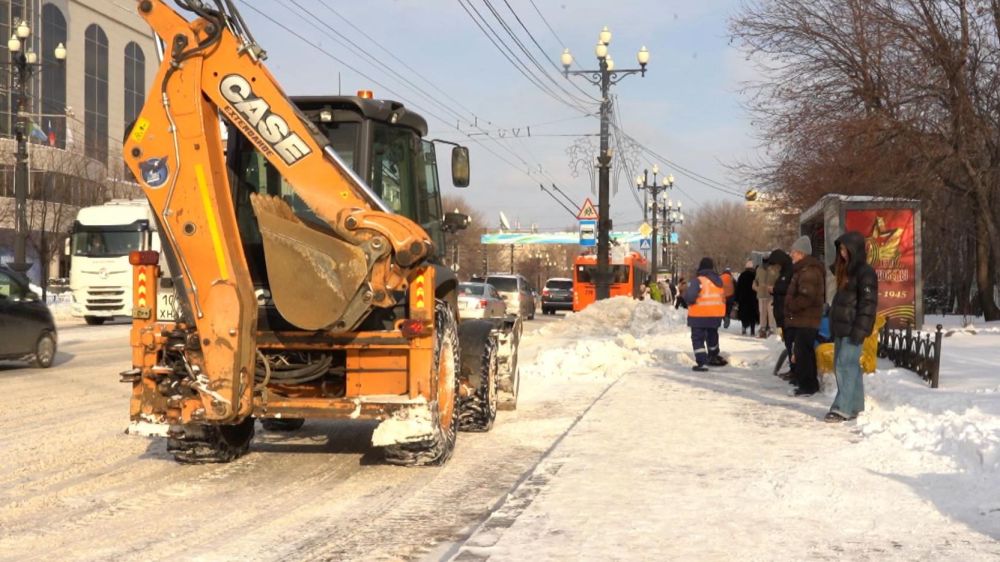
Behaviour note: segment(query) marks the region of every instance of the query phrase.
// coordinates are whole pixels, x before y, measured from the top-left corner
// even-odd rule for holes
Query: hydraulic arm
[[[262,63],[263,56],[230,1],[215,0],[215,9],[205,9],[202,2],[177,1],[178,5],[198,15],[190,22],[161,0],[140,0],[137,8],[165,44],[165,55],[148,99],[124,144],[124,159],[144,190],[161,225],[162,236],[178,266],[185,312],[176,329],[186,332],[185,364],[207,410],[198,414],[213,422],[239,419],[251,413],[256,352],[255,331],[258,305],[242,246],[226,169],[218,115],[223,115],[262,153],[293,189],[291,197],[250,196],[262,236],[268,280],[274,304],[285,319],[302,330],[348,331],[356,328],[374,307],[392,307],[405,289],[408,277],[428,256],[432,244],[422,228],[405,217],[391,213],[378,196],[336,155],[323,135],[297,111]]]

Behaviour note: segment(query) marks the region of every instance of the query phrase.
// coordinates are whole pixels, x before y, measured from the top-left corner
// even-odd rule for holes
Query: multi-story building
[[[50,273],[37,265],[39,261],[57,262],[65,235],[79,206],[99,203],[113,197],[136,196],[140,193],[122,164],[121,147],[126,128],[140,111],[158,66],[154,40],[149,26],[137,15],[134,0],[0,0],[0,79],[0,261],[12,260],[14,232],[13,202],[16,143],[14,138],[18,104],[16,72],[8,42],[22,20],[29,25],[30,36],[22,40],[21,52],[34,51],[38,60],[26,85],[25,107],[29,123],[29,228],[31,235],[27,251],[29,260],[36,263],[31,276],[36,279]],[[57,61],[54,52],[61,43],[68,52],[64,62]]]

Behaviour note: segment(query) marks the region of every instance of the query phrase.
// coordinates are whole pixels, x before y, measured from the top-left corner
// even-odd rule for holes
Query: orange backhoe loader
[[[141,185],[159,223],[164,252],[133,252],[134,301],[131,337],[133,368],[120,375],[132,388],[130,414],[133,432],[167,436],[168,448],[179,462],[229,462],[248,451],[258,417],[266,430],[295,430],[308,418],[378,420],[372,439],[391,464],[443,464],[452,454],[458,429],[489,430],[499,403],[516,404],[518,323],[457,320],[456,275],[440,261],[444,232],[465,227],[468,218],[457,213],[442,214],[435,151],[423,119],[397,102],[371,99],[371,95],[288,98],[262,63],[265,57],[230,0],[175,3],[196,16],[189,21],[162,0],[140,0],[137,9],[164,44],[164,57],[145,106],[125,138],[124,159]],[[469,185],[468,150],[457,145],[452,151],[452,177],[458,187]],[[219,126],[220,115],[228,125],[225,138]]]

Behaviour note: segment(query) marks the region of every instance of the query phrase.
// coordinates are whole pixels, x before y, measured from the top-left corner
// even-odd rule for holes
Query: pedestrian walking
[[[779,268],[776,264],[772,264],[768,254],[757,268],[753,285],[757,297],[759,322],[760,326],[758,333],[759,337],[766,338],[776,331],[777,327],[772,306],[772,292],[774,284],[779,274]]]
[[[662,303],[662,296],[659,285],[656,281],[650,280],[648,285],[649,289],[649,296],[654,302]]]
[[[700,262],[696,278],[691,280],[684,294],[685,301],[690,303],[687,323],[690,328],[696,363],[692,370],[702,372],[709,370],[707,366],[724,366],[728,363],[720,354],[718,330],[726,309],[723,282],[714,269],[714,263],[711,258],[705,257]]]
[[[720,276],[723,283],[726,307],[724,319],[723,323],[723,327],[727,329],[729,328],[733,308],[736,301],[735,280],[730,268],[726,268]]]
[[[752,261],[747,261],[745,269],[738,277],[736,285],[736,301],[738,305],[738,315],[742,325],[742,334],[746,335],[748,331],[750,336],[756,336],[756,326],[759,320],[759,313],[756,290],[754,288],[754,284],[756,276],[756,272]]]
[[[878,280],[875,271],[867,262],[864,236],[858,232],[851,231],[844,234],[836,240],[837,258],[831,268],[835,276],[837,288],[830,311],[831,334],[834,339],[834,367],[838,388],[837,395],[825,420],[832,423],[853,419],[864,409],[864,392],[860,361],[863,340],[871,333],[876,318],[878,301]]]
[[[677,294],[674,305],[675,309],[684,308],[688,308],[688,305],[684,295],[687,293],[688,283],[684,277],[680,277],[677,287]]]
[[[793,264],[793,273],[784,304],[785,326],[794,328],[794,340],[792,353],[793,371],[797,386],[794,395],[799,396],[810,396],[819,390],[814,345],[821,322],[825,300],[825,269],[819,259],[811,255],[812,251],[811,242],[808,236],[802,236],[795,241],[790,251]]]
[[[771,266],[776,268],[777,273],[774,284],[771,289],[772,301],[772,312],[775,318],[776,326],[780,330],[782,341],[785,347],[785,353],[788,358],[792,357],[792,344],[794,340],[794,329],[787,326],[784,321],[784,305],[793,272],[793,264],[790,256],[781,249],[774,249],[770,256]],[[789,359],[789,370],[781,373],[776,370],[774,374],[786,380],[794,379],[793,366]]]
[[[672,304],[673,299],[673,295],[670,288],[669,284],[662,280],[658,280],[656,283],[659,289],[660,298],[660,302],[666,304]]]

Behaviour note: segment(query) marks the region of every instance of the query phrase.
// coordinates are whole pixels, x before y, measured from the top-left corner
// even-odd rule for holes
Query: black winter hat
[[[708,257],[703,257],[700,262],[698,269],[699,271],[704,270],[714,270],[714,263],[712,259]]]

